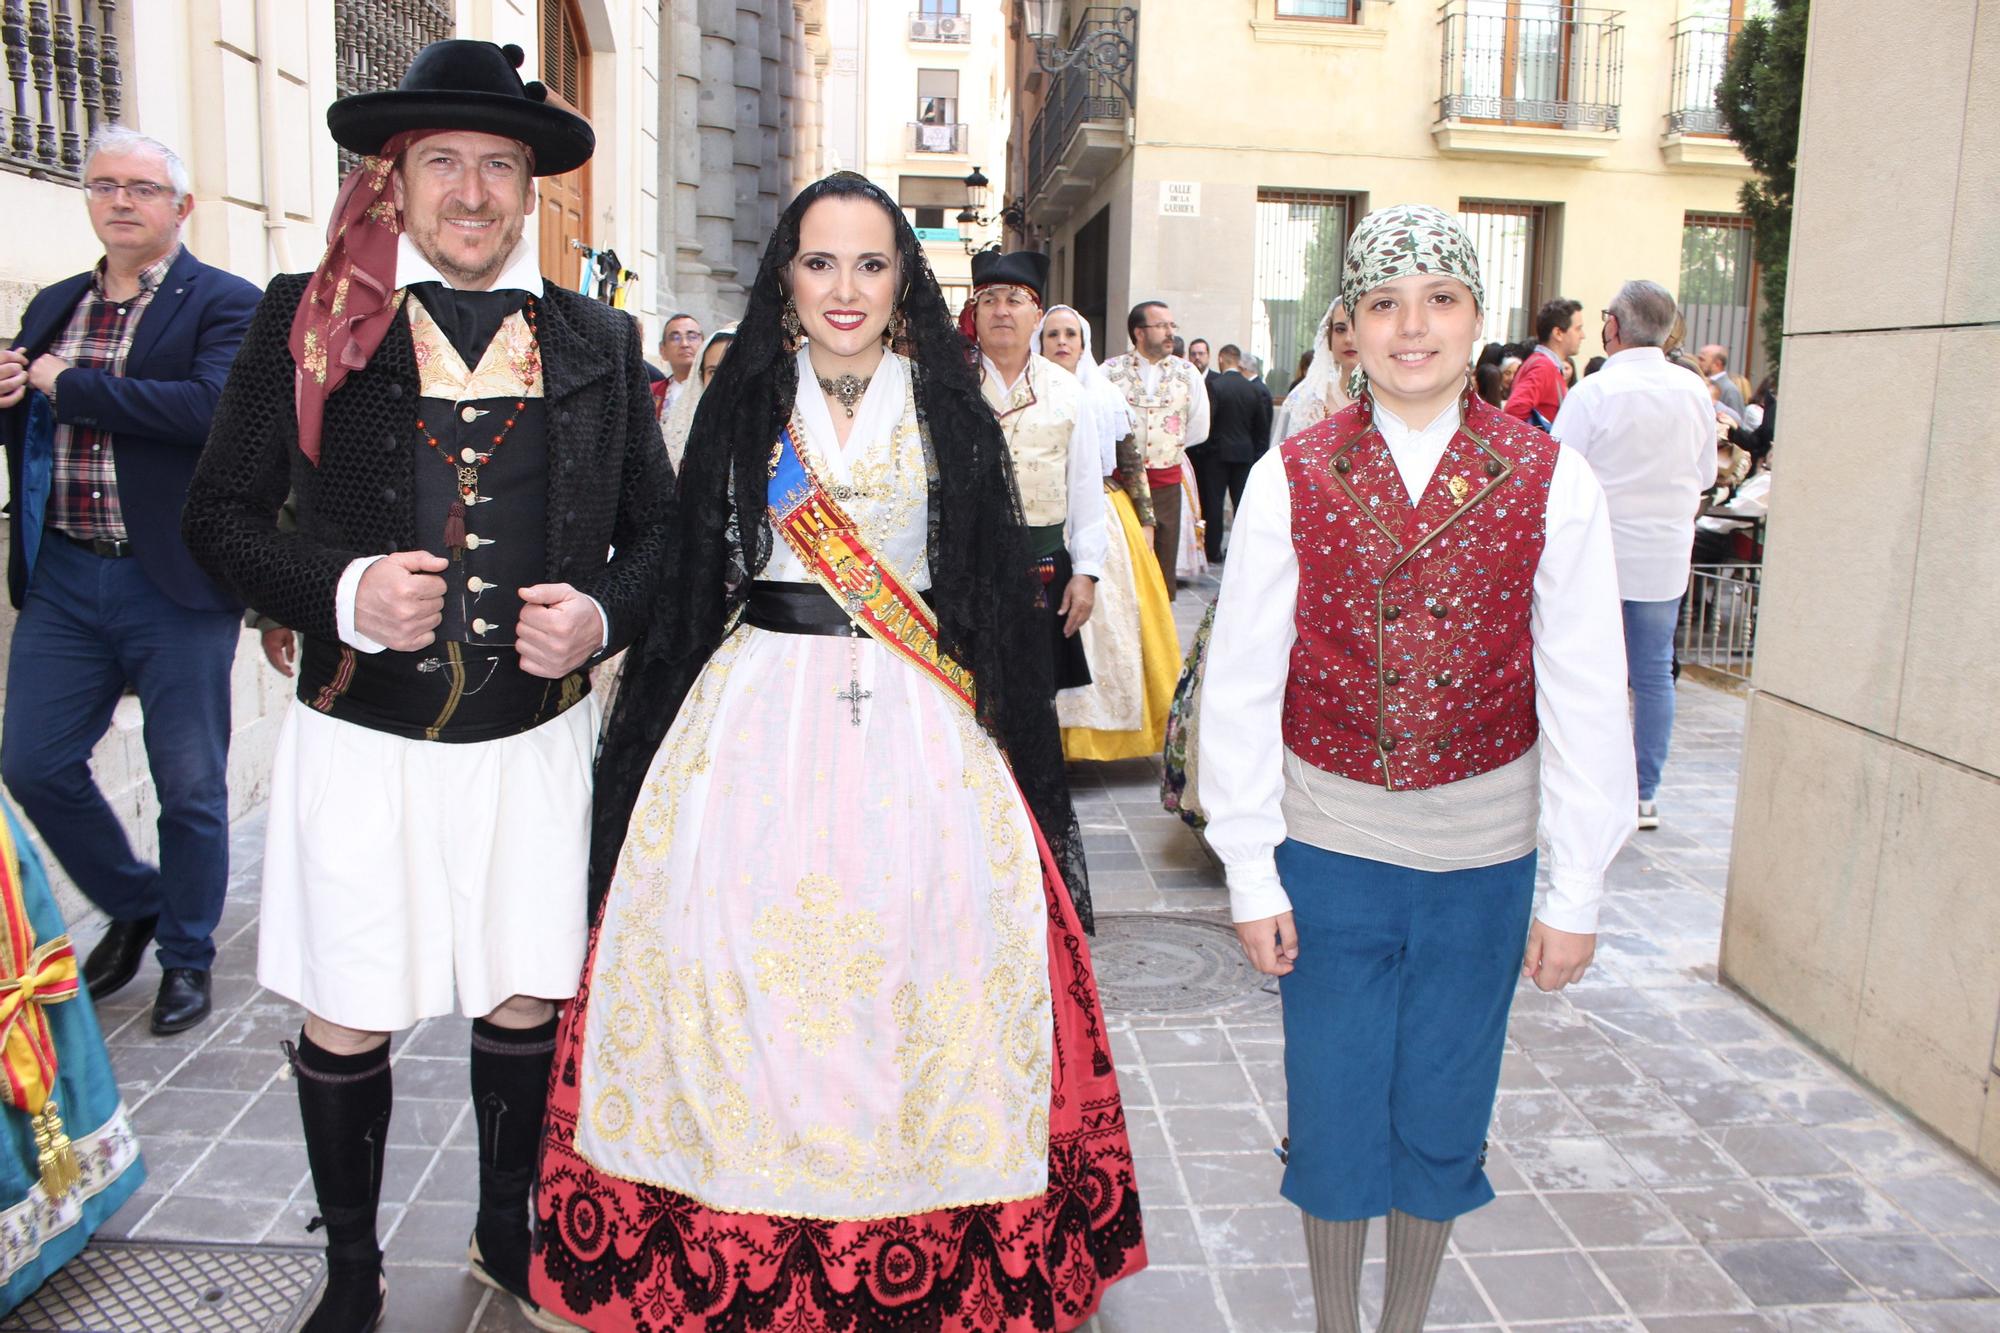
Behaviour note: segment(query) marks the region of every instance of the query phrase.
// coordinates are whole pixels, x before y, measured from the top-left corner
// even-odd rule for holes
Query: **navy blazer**
[[[181,538],[181,512],[223,385],[260,300],[260,290],[242,278],[204,264],[184,247],[139,318],[122,377],[102,370],[77,368],[62,374],[57,395],[57,422],[109,431],[113,437],[120,505],[135,557],[154,584],[173,601],[189,609],[239,611],[243,608],[197,566]],[[9,595],[14,607],[21,605],[29,576],[20,519],[24,513],[46,511],[45,497],[27,497],[22,490],[31,389],[18,406],[0,412],[0,441],[5,445],[15,521],[10,524]],[[28,303],[15,344],[32,360],[52,348],[91,286],[93,275],[88,272],[45,287]],[[46,488],[47,465],[32,470]]]

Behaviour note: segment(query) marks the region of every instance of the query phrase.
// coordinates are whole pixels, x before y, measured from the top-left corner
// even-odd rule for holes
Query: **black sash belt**
[[[790,634],[847,636],[851,631],[852,623],[842,607],[820,585],[809,583],[764,581],[752,581],[743,619],[745,623],[766,631]]]

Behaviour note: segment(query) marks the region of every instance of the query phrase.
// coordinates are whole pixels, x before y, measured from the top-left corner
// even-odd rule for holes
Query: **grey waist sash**
[[[1452,783],[1411,791],[1391,791],[1379,785],[1355,781],[1315,768],[1287,749],[1284,753],[1285,788],[1281,808],[1289,836],[1322,849],[1423,871],[1449,871],[1497,864],[1523,856],[1536,847],[1540,797],[1540,741],[1523,755],[1502,767]]]

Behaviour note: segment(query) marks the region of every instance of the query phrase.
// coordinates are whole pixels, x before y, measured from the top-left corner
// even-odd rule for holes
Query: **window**
[[[540,265],[544,276],[573,289],[578,283],[583,249],[592,245],[589,164],[572,172],[540,180]],[[590,98],[590,50],[575,0],[541,0],[539,15],[540,80],[548,87],[550,98],[587,116]]]
[[[1543,105],[1568,100],[1569,30],[1573,7],[1569,0],[1466,0],[1463,91],[1471,99]],[[1516,123],[1559,124],[1560,115],[1537,115],[1531,105],[1506,118]]]
[[[917,11],[924,16],[956,16],[961,13],[960,0],[921,0]]]
[[[1683,346],[1690,353],[1704,345],[1719,344],[1729,349],[1729,365],[1740,374],[1752,364],[1755,321],[1756,269],[1750,220],[1740,215],[1687,213],[1684,222],[1678,298],[1686,324]]]
[[[1358,0],[1276,0],[1276,16],[1280,18],[1307,18],[1352,21],[1358,8]]]
[[[1276,390],[1292,382],[1301,354],[1310,351],[1319,323],[1338,292],[1346,240],[1359,213],[1355,197],[1347,194],[1260,189],[1256,209],[1255,306],[1249,350],[1262,359]]]
[[[1481,296],[1483,321],[1482,340],[1507,343],[1530,341],[1534,335],[1534,314],[1552,287],[1549,206],[1504,201],[1461,200],[1458,219],[1472,239],[1479,261],[1485,289]]]
[[[948,126],[958,123],[958,70],[918,69],[918,123],[928,126]]]

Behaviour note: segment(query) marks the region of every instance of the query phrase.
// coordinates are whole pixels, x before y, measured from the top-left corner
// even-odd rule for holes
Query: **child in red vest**
[[[1211,843],[1225,864],[1238,933],[1253,964],[1283,980],[1289,1127],[1283,1194],[1303,1209],[1321,1330],[1354,1330],[1367,1219],[1388,1215],[1388,1267],[1382,1329],[1420,1329],[1454,1218],[1494,1197],[1482,1167],[1510,1003],[1519,976],[1551,992],[1581,977],[1591,961],[1604,871],[1633,828],[1636,797],[1618,595],[1604,495],[1583,459],[1472,393],[1466,371],[1480,326],[1480,276],[1472,242],[1449,215],[1425,206],[1371,213],[1350,239],[1341,289],[1360,351],[1362,389],[1354,403],[1274,449],[1253,470],[1240,508],[1210,646],[1199,731],[1201,786]],[[1534,918],[1538,832],[1549,848],[1549,897]]]

